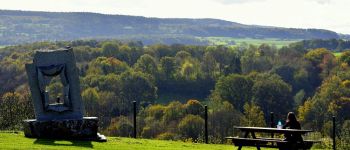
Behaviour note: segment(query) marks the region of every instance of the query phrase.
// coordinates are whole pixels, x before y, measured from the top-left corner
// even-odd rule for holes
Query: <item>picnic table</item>
[[[276,134],[298,134],[303,135],[310,132],[314,132],[311,130],[287,129],[268,128],[264,127],[234,127],[234,128],[239,130],[244,133],[244,137],[226,137],[226,139],[231,140],[235,144],[233,145],[238,146],[238,150],[241,150],[243,146],[254,146],[259,150],[260,150],[260,147],[264,147],[279,148],[280,150],[289,149],[310,149],[314,143],[319,141],[305,140],[293,142],[285,141],[281,138],[274,138],[273,135]],[[257,138],[256,133],[269,133],[273,136],[269,137],[258,137]],[[250,133],[251,137],[247,137]]]

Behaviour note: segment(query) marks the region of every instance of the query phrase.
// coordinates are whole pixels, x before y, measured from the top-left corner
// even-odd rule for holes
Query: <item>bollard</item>
[[[336,127],[335,120],[335,116],[331,117],[333,118],[333,138],[332,136],[333,140],[333,150],[336,150]]]
[[[208,144],[208,108],[206,104],[205,106],[205,117],[204,115],[205,119],[205,143]]]
[[[136,105],[136,101],[133,101],[133,128],[134,126],[133,131],[133,137],[136,138],[137,134],[136,127],[137,129],[136,122],[136,117],[137,113],[136,115],[137,110]]]

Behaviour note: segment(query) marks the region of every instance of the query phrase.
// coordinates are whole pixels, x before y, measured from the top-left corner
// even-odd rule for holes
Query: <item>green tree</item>
[[[240,122],[241,126],[249,126],[262,127],[266,127],[266,123],[264,118],[264,114],[260,107],[253,103],[246,102],[244,106],[244,115],[241,117]]]
[[[203,71],[205,75],[205,76],[215,79],[220,73],[219,63],[217,63],[214,57],[208,52],[206,52],[203,57],[203,60],[201,66]]]
[[[102,54],[107,57],[116,57],[119,52],[119,45],[117,43],[111,42],[105,42],[104,44],[103,42],[102,49]]]
[[[87,71],[88,74],[104,74],[104,75],[112,73],[119,74],[128,70],[129,68],[129,67],[126,63],[119,60],[115,58],[111,57],[99,57],[89,63],[89,68]]]
[[[148,75],[144,73],[140,72],[129,71],[121,74],[120,78],[121,84],[121,88],[120,86],[121,91],[120,93],[123,99],[126,103],[131,105],[132,101],[136,101],[139,103],[153,103],[157,96],[157,86],[156,88],[153,78]]]
[[[230,136],[232,136],[232,133],[234,133],[234,126],[238,126],[240,123],[240,118],[242,114],[234,108],[232,104],[227,101],[221,102],[223,101],[219,100],[211,99],[209,105],[208,104],[209,111],[208,122],[209,134],[213,137],[209,139],[212,141],[210,142],[217,143],[225,143],[226,141],[225,137]]]
[[[200,136],[203,135],[204,121],[202,118],[196,115],[190,115],[192,114],[185,116],[180,122],[178,126],[178,129],[182,136],[182,138],[191,138],[193,142],[194,141],[198,141]]]
[[[315,66],[319,65],[322,61],[325,55],[330,54],[332,55],[332,53],[328,50],[324,48],[320,48],[312,50],[305,54],[305,58],[313,63]]]
[[[132,135],[133,130],[133,126],[131,122],[128,117],[124,116],[119,116],[121,117],[113,118],[111,122],[111,123],[107,129],[107,134],[108,132],[110,136],[116,136],[127,137],[131,137]]]
[[[264,113],[266,119],[268,116],[266,115],[271,112],[275,112],[279,118],[284,118],[285,114],[293,109],[293,102],[292,95],[291,86],[286,83],[277,75],[262,74],[257,77],[256,76],[255,82],[252,88],[253,99],[253,103],[254,102],[261,107]]]
[[[190,101],[189,99],[185,105],[185,107],[187,114],[199,115],[203,115],[204,113],[204,108],[202,104],[197,100],[190,99]]]
[[[340,58],[339,56],[339,60],[343,63],[347,63],[346,64],[350,65],[350,50],[347,50],[342,52]]]
[[[84,90],[81,95],[82,95],[83,103],[84,101],[85,111],[87,116],[94,116],[98,115],[99,108],[99,104],[98,102],[100,101],[100,97],[96,89],[97,88],[88,88]]]
[[[5,93],[2,97],[1,101],[0,102],[0,128],[4,130],[5,129],[10,130],[8,129],[13,130],[18,129],[21,122],[24,114],[21,114],[23,107],[23,103],[20,102],[23,101],[21,96],[19,93],[15,92],[8,92],[10,93]]]
[[[154,58],[151,56],[147,54],[145,54],[141,56],[137,61],[134,67],[136,71],[141,71],[139,72],[147,73],[153,76],[157,76],[158,72],[157,64]]]
[[[230,102],[237,110],[241,110],[242,112],[243,105],[251,99],[252,95],[252,91],[253,81],[249,78],[247,76],[235,74],[231,74],[227,76],[220,78],[217,82],[215,86],[215,90],[214,93],[216,93],[220,96],[222,100],[226,100]]]
[[[173,57],[169,57],[165,56],[167,57],[163,57],[160,59],[161,69],[164,74],[167,80],[168,79],[172,79],[174,77],[174,73],[175,73],[177,68],[176,67],[176,62],[174,58]]]

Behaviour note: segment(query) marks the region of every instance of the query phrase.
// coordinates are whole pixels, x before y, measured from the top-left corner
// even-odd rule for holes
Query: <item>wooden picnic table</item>
[[[272,147],[282,149],[290,149],[289,145],[287,144],[291,144],[291,143],[280,138],[266,137],[256,137],[257,132],[261,133],[280,134],[298,134],[303,135],[310,132],[314,132],[311,130],[287,129],[268,128],[264,127],[242,127],[236,126],[238,127],[234,127],[234,128],[239,130],[244,133],[244,137],[226,137],[226,139],[231,139],[233,143],[237,146],[238,146],[238,150],[241,150],[243,146],[253,146],[257,147],[258,150],[260,150],[260,147]],[[302,138],[302,141],[297,141],[296,143],[292,143],[299,148],[304,149],[310,149],[313,143],[317,142],[318,141],[304,140]],[[249,134],[251,134],[251,138],[247,138]]]

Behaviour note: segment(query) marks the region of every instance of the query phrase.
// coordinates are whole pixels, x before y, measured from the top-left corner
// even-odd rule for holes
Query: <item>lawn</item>
[[[152,140],[144,139],[138,139],[115,137],[108,137],[107,139],[108,141],[104,143],[102,142],[76,141],[55,140],[41,139],[37,139],[25,138],[22,132],[16,133],[8,133],[0,132],[0,149],[34,149],[47,149],[51,150],[58,149],[70,150],[91,149],[100,149],[107,150],[111,149],[126,150],[231,150],[236,149],[232,145],[212,144],[202,144],[190,143],[175,141]],[[254,150],[257,148],[243,148],[243,150]]]

